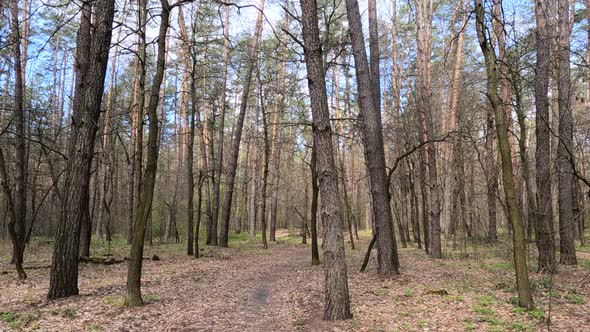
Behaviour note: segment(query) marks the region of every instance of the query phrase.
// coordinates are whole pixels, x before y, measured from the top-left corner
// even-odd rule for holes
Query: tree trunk
[[[503,185],[509,219],[511,223],[513,232],[513,251],[516,274],[517,288],[519,299],[519,306],[529,309],[534,307],[528,276],[526,257],[526,246],[524,234],[521,223],[517,199],[515,195],[515,188],[512,167],[512,162],[508,134],[508,126],[504,112],[502,108],[502,103],[498,94],[498,75],[497,60],[494,52],[490,45],[490,39],[486,34],[486,28],[484,18],[484,8],[481,0],[475,0],[476,20],[476,27],[479,43],[485,59],[487,79],[487,96],[495,113],[496,129],[498,137],[498,144],[500,152],[502,164],[502,173]]]
[[[157,51],[156,73],[153,79],[147,111],[149,123],[148,145],[146,167],[143,177],[143,183],[137,213],[134,222],[134,232],[130,255],[127,278],[125,302],[125,306],[138,306],[143,305],[140,287],[143,258],[144,239],[148,218],[151,211],[156,176],[158,157],[158,117],[157,110],[160,97],[160,88],[163,80],[165,68],[166,39],[169,22],[170,11],[170,7],[167,0],[161,0],[162,9],[161,14],[161,20],[157,42],[158,46]]]
[[[94,147],[100,113],[110,46],[115,2],[111,0],[100,0],[95,3],[96,17],[94,21],[94,30],[91,29],[92,3],[86,1],[83,5],[81,22],[77,39],[76,92],[74,98],[74,110],[72,115],[71,132],[68,144],[68,157],[64,187],[65,199],[62,206],[58,228],[56,235],[53,257],[51,268],[48,298],[53,299],[78,294],[78,255],[80,238],[80,226],[89,213],[89,186],[91,166],[94,153]]]
[[[434,117],[431,105],[430,67],[431,49],[431,26],[432,2],[422,1],[417,3],[416,9],[417,25],[417,42],[418,46],[417,65],[417,78],[418,108],[422,117],[423,129],[425,136],[424,141],[427,142],[435,138],[434,129]],[[442,258],[441,237],[439,183],[437,165],[437,150],[433,143],[427,143],[426,150],[428,157],[427,169],[428,203],[429,230],[430,234],[430,253],[433,258]],[[426,8],[429,3],[430,8]]]
[[[310,216],[311,238],[311,242],[312,265],[319,265],[320,263],[318,244],[317,225],[317,220],[318,198],[319,190],[317,168],[317,154],[315,144],[312,147],[312,153],[310,165],[311,173],[311,185],[312,189],[311,206]],[[305,229],[303,231],[305,234]]]
[[[229,17],[229,6],[226,6],[225,11],[224,40],[223,75],[223,84],[221,98],[221,111],[218,132],[218,142],[217,161],[214,172],[217,174],[217,181],[214,186],[213,201],[212,218],[215,224],[215,233],[217,229],[218,215],[220,204],[220,192],[221,176],[223,163],[224,139],[225,125],[226,101],[226,97],[228,73],[229,49],[229,24],[230,26]],[[221,233],[223,233],[223,222],[221,228]],[[217,241],[217,233],[216,235],[216,243]]]
[[[365,157],[368,169],[373,212],[377,236],[378,272],[381,276],[391,276],[399,273],[399,262],[393,229],[389,189],[385,167],[385,161],[380,104],[378,62],[378,42],[376,38],[376,12],[370,15],[370,29],[375,30],[371,39],[372,72],[369,71],[362,28],[361,17],[357,0],[346,0],[347,15],[350,26],[349,30],[352,44],[359,97],[359,115],[361,119],[362,135],[365,152]],[[375,6],[374,0],[369,0],[369,8]],[[370,12],[376,11],[375,7]]]
[[[14,211],[13,216],[8,224],[9,231],[13,246],[13,257],[19,279],[26,279],[26,274],[22,266],[25,247],[26,225],[26,205],[27,199],[26,186],[26,179],[27,169],[26,160],[25,127],[24,92],[25,88],[24,83],[24,66],[22,66],[21,43],[21,36],[20,32],[18,0],[10,0],[11,22],[12,55],[15,80],[14,92],[15,104],[14,118],[15,126],[15,161],[16,167],[14,176],[15,180],[13,204]],[[11,195],[8,191],[6,195]]]
[[[279,132],[279,122],[283,117],[282,115],[285,108],[285,98],[286,88],[285,84],[286,78],[286,73],[288,33],[283,33],[281,71],[278,86],[279,84],[279,97],[276,106],[277,110],[274,117],[272,140],[273,147],[272,147],[274,183],[271,196],[270,229],[269,241],[276,241],[277,216],[278,204],[278,196],[280,184],[280,171],[281,149],[282,145],[280,141],[282,136]],[[288,29],[289,23],[289,18],[288,9],[289,1],[285,0],[285,8],[284,29]]]
[[[229,227],[230,217],[237,166],[245,114],[247,110],[252,76],[254,68],[257,63],[258,44],[263,26],[263,13],[265,0],[260,0],[258,7],[259,10],[256,23],[255,31],[250,48],[249,57],[249,62],[243,87],[242,97],[239,114],[233,141],[232,149],[229,162],[229,167],[226,182],[226,189],[222,213],[221,224],[220,247],[228,247]]]
[[[496,169],[496,152],[494,148],[495,133],[494,124],[494,110],[489,108],[486,112],[486,140],[485,142],[486,158],[487,200],[488,216],[488,243],[495,243],[497,240],[497,219],[496,196],[498,188],[498,175]]]
[[[558,23],[559,27],[558,42],[558,98],[559,120],[559,140],[557,149],[558,177],[559,222],[560,248],[560,264],[573,265],[577,264],[574,231],[575,223],[574,210],[577,203],[573,171],[574,161],[573,138],[573,122],[570,98],[571,79],[570,70],[570,34],[571,30],[569,0],[558,0]]]
[[[313,129],[314,145],[317,150],[317,164],[322,202],[321,210],[325,267],[325,293],[324,320],[339,320],[351,318],[350,304],[342,227],[342,222],[339,209],[339,198],[332,140],[332,130],[330,125],[326,89],[325,72],[319,35],[317,4],[315,0],[300,0],[302,13],[301,18],[303,29],[304,50],[313,119]]]
[[[266,111],[264,103],[265,98],[264,97],[263,89],[259,71],[257,71],[258,75],[259,92],[260,106],[262,115],[263,129],[263,167],[261,205],[261,227],[263,248],[268,249],[267,236],[267,217],[266,213],[267,199],[267,189],[269,168],[270,146]]]

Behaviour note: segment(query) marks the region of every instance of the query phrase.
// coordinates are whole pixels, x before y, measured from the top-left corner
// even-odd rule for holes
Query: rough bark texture
[[[71,132],[68,143],[68,160],[66,166],[66,176],[63,191],[64,195],[56,237],[50,275],[50,283],[48,297],[52,299],[78,294],[78,262],[80,226],[84,219],[89,217],[89,186],[91,166],[94,154],[94,147],[100,113],[110,45],[114,12],[114,0],[99,0],[94,4],[96,16],[91,24],[92,3],[87,1],[83,5],[81,23],[77,38],[76,90],[74,100],[74,110],[72,115]]]
[[[26,274],[22,266],[25,246],[26,222],[26,156],[25,133],[24,89],[24,77],[21,53],[21,39],[19,23],[19,11],[18,0],[11,0],[10,4],[11,20],[11,36],[13,65],[15,76],[14,96],[15,106],[14,114],[15,130],[15,162],[16,166],[15,173],[13,205],[13,216],[8,224],[8,228],[13,246],[13,261],[16,267],[19,279],[26,279]]]
[[[520,219],[520,214],[516,197],[508,135],[508,127],[500,98],[498,94],[498,75],[497,60],[494,52],[490,44],[490,40],[486,34],[487,29],[485,23],[484,8],[481,0],[475,0],[476,20],[476,27],[479,44],[485,59],[487,79],[487,96],[494,111],[496,124],[496,129],[498,136],[498,144],[500,152],[502,165],[502,175],[503,185],[509,219],[512,225],[513,237],[513,251],[516,274],[516,279],[519,302],[519,306],[529,309],[534,307],[528,276],[525,248],[526,248],[524,233]]]
[[[373,212],[377,236],[378,266],[378,273],[383,276],[399,274],[399,262],[393,228],[389,190],[385,166],[385,160],[380,107],[376,107],[374,94],[378,94],[372,83],[366,53],[360,13],[357,0],[347,0],[346,4],[349,29],[353,51],[359,98],[359,115],[361,119],[362,135],[366,161],[368,169]]]
[[[229,6],[226,6],[225,11],[224,41],[223,74],[223,83],[221,99],[221,111],[218,132],[218,144],[217,157],[214,171],[217,175],[217,181],[213,188],[213,200],[212,217],[215,227],[215,232],[217,232],[217,226],[219,210],[220,191],[221,177],[223,162],[224,144],[225,122],[226,104],[227,106],[226,98],[228,74],[229,48],[229,24]],[[215,237],[217,243],[217,233]]]
[[[281,144],[281,136],[279,132],[279,126],[278,122],[282,119],[285,107],[285,97],[286,87],[285,85],[286,75],[287,52],[288,34],[283,32],[283,39],[281,70],[279,81],[279,95],[276,107],[277,109],[275,113],[274,119],[272,139],[272,160],[274,180],[271,197],[270,216],[270,241],[276,241],[276,231],[279,189],[280,187],[280,176]],[[288,12],[289,1],[285,0],[285,14],[284,29],[288,29],[289,23],[289,16]]]
[[[312,189],[311,206],[310,216],[311,238],[311,245],[312,265],[319,265],[320,263],[318,244],[317,227],[317,214],[318,198],[319,188],[318,184],[317,163],[317,154],[315,144],[312,148],[312,153],[310,166],[311,172],[311,185]],[[305,235],[305,228],[304,233]]]
[[[188,97],[187,102],[180,104],[187,108],[183,116],[187,129],[183,136],[186,135],[185,140],[185,145],[186,151],[185,156],[185,168],[187,180],[187,190],[186,194],[187,202],[187,255],[194,255],[194,176],[193,171],[195,120],[195,110],[196,106],[193,100],[188,108]],[[191,57],[190,53],[189,40],[188,34],[186,28],[182,7],[179,7],[178,20],[179,25],[184,47],[183,52],[183,62],[188,70],[190,70],[190,93],[195,94],[195,63],[190,61]],[[188,80],[188,76],[183,79]],[[183,86],[187,84],[184,82]]]
[[[488,243],[495,243],[497,240],[497,220],[496,197],[498,186],[498,176],[496,168],[496,151],[494,148],[494,142],[496,136],[494,126],[494,110],[490,108],[486,112],[486,140],[485,144],[486,156],[486,173],[487,185],[486,187],[488,215]]]
[[[417,78],[418,108],[422,118],[422,123],[425,136],[424,141],[427,142],[435,139],[435,133],[433,113],[431,105],[430,67],[431,49],[431,20],[432,2],[424,1],[419,1],[416,6],[417,28],[417,43],[418,47],[417,64]],[[435,258],[442,258],[440,214],[441,216],[439,185],[437,165],[437,151],[434,143],[428,143],[425,150],[428,157],[426,178],[428,189],[428,208],[430,252],[431,256]]]
[[[253,70],[257,62],[258,44],[262,30],[263,24],[263,12],[265,4],[265,0],[260,0],[258,7],[258,14],[255,31],[250,48],[249,58],[249,62],[243,86],[242,96],[238,118],[236,125],[231,153],[229,161],[228,172],[226,180],[226,189],[221,218],[221,230],[219,246],[224,247],[228,247],[229,229],[231,211],[237,166],[244,121],[247,109]]]
[[[142,182],[141,194],[138,198],[139,202],[134,223],[134,232],[130,255],[127,278],[125,302],[126,306],[136,306],[143,305],[140,289],[144,242],[148,219],[151,211],[156,176],[158,157],[158,132],[159,128],[157,111],[160,98],[160,88],[163,80],[165,68],[166,38],[169,23],[170,7],[167,0],[161,0],[162,9],[161,14],[161,20],[157,42],[158,46],[156,68],[156,72],[153,79],[147,111],[149,123],[148,130],[149,129],[146,167],[142,178]]]
[[[559,137],[557,150],[558,176],[558,184],[560,252],[560,264],[573,265],[577,264],[576,255],[574,230],[575,226],[574,209],[577,203],[574,182],[573,122],[570,98],[571,79],[570,70],[570,13],[569,0],[558,0],[558,23],[559,27],[558,42],[558,83]]]
[[[548,5],[546,0],[535,0],[537,56],[535,70],[535,99],[536,115],[535,119],[536,127],[535,131],[536,137],[536,156],[535,160],[536,170],[537,204],[535,232],[537,248],[539,252],[538,263],[538,271],[544,273],[556,273],[555,243],[553,225],[553,220],[551,174],[551,155],[550,148],[551,142],[550,137],[549,100],[548,96],[550,59],[550,36],[548,26]]]
[[[332,138],[332,131],[329,118],[324,67],[318,24],[317,4],[315,0],[300,0],[302,13],[301,18],[303,28],[304,52],[307,70],[313,120],[313,127],[314,145],[317,150],[317,167],[321,199],[321,217],[322,221],[325,281],[325,291],[324,320],[337,320],[348,319],[352,317],[350,305],[342,226],[339,208],[339,199]]]

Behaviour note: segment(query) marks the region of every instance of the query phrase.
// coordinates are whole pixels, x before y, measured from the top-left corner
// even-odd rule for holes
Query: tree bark
[[[259,96],[260,102],[260,107],[262,115],[263,129],[263,167],[261,205],[261,222],[262,242],[264,250],[268,248],[267,237],[267,217],[266,213],[267,199],[267,189],[269,169],[270,148],[270,144],[268,131],[267,116],[264,101],[265,99],[262,84],[260,77],[260,72],[258,71]]]
[[[325,281],[325,291],[324,320],[340,320],[352,318],[350,306],[347,275],[342,228],[342,222],[339,209],[339,202],[332,136],[327,99],[325,72],[319,35],[317,4],[315,0],[300,0],[302,13],[301,18],[303,29],[304,51],[313,120],[313,129],[314,145],[317,150],[317,168],[320,184],[319,188],[322,199],[321,214],[322,221]]]
[[[357,0],[347,0],[346,4],[349,29],[353,51],[359,98],[359,114],[362,130],[362,137],[365,150],[365,158],[367,163],[370,183],[370,190],[372,201],[373,214],[375,222],[375,230],[377,234],[378,272],[381,276],[391,276],[399,273],[399,262],[393,229],[389,188],[385,168],[385,159],[380,106],[376,103],[380,101],[378,79],[378,43],[374,38],[371,42],[373,51],[377,56],[373,60],[377,62],[372,64],[373,74],[369,71],[362,28],[361,17]],[[373,25],[377,24],[374,16],[375,21],[370,21]]]
[[[421,1],[416,4],[417,28],[417,42],[418,46],[417,65],[417,82],[418,106],[422,119],[423,130],[425,134],[424,141],[427,142],[435,138],[433,113],[431,105],[430,67],[431,49],[431,29],[432,1]],[[425,148],[425,153],[428,157],[426,178],[428,189],[427,202],[429,231],[430,253],[433,258],[442,258],[440,216],[441,212],[440,205],[438,172],[437,167],[437,152],[433,142],[429,142]]]
[[[502,164],[502,177],[505,196],[509,219],[511,223],[513,232],[513,251],[518,295],[519,299],[519,306],[529,309],[534,307],[528,276],[526,257],[526,246],[524,234],[521,223],[520,213],[518,209],[518,203],[515,194],[515,190],[510,149],[510,145],[508,137],[508,126],[504,112],[502,108],[502,103],[498,94],[498,69],[496,56],[490,44],[490,38],[486,37],[485,13],[482,0],[475,0],[476,22],[476,27],[479,44],[485,59],[487,79],[486,93],[495,114],[496,128],[498,136],[498,144],[500,152]]]
[[[320,263],[318,244],[317,223],[317,219],[318,199],[319,189],[317,169],[317,154],[315,144],[312,147],[312,152],[310,165],[311,173],[311,185],[312,189],[311,206],[310,216],[311,238],[311,243],[312,265],[319,265]],[[305,235],[305,228],[303,231]]]
[[[56,237],[50,275],[50,282],[48,298],[53,299],[78,294],[78,260],[81,224],[89,215],[89,187],[91,166],[94,154],[95,141],[100,113],[110,46],[115,3],[113,0],[100,0],[95,3],[95,15],[94,24],[91,23],[92,2],[84,2],[80,27],[77,38],[76,91],[74,98],[74,110],[72,115],[71,130],[68,145],[68,157],[64,187],[64,195]],[[94,25],[94,31],[90,27]]]
[[[215,224],[215,233],[217,230],[217,226],[220,202],[220,187],[223,162],[224,142],[225,122],[226,104],[227,106],[226,98],[228,74],[229,48],[229,6],[226,6],[225,11],[224,41],[223,72],[223,84],[221,98],[221,111],[218,132],[218,142],[217,161],[214,172],[217,174],[217,181],[214,186],[212,215],[212,218]],[[223,222],[221,232],[223,234]]]
[[[167,0],[161,0],[162,9],[161,12],[161,20],[157,42],[158,46],[157,53],[156,71],[150,91],[150,96],[147,110],[149,126],[147,158],[145,171],[142,177],[142,188],[137,211],[134,221],[134,232],[130,255],[127,278],[125,302],[125,306],[139,306],[143,305],[140,287],[143,256],[144,241],[147,223],[151,210],[157,169],[158,157],[158,132],[159,128],[157,111],[160,98],[160,88],[163,80],[165,68],[166,40],[170,14],[170,6]]]
[[[260,0],[258,7],[258,13],[255,30],[249,54],[249,62],[243,87],[242,97],[238,119],[236,125],[231,154],[230,156],[228,172],[226,182],[226,189],[222,213],[221,224],[220,247],[228,247],[229,229],[230,218],[238,159],[244,121],[248,105],[251,81],[254,68],[257,63],[258,51],[258,44],[263,26],[263,13],[265,4],[265,0]]]
[[[559,225],[560,245],[560,263],[566,265],[573,265],[577,264],[574,232],[575,224],[574,210],[577,203],[576,193],[574,185],[574,175],[573,124],[570,90],[571,86],[570,63],[570,13],[569,0],[558,0],[558,23],[559,27],[558,42],[558,82],[559,138],[557,150],[558,176]]]
[[[24,83],[24,66],[22,66],[21,41],[18,0],[10,0],[11,24],[11,29],[13,68],[15,75],[14,97],[15,105],[14,117],[15,127],[15,161],[16,167],[14,176],[15,182],[13,202],[13,207],[14,211],[13,216],[8,224],[9,232],[13,245],[13,259],[15,264],[19,279],[26,279],[26,274],[22,266],[25,247],[26,223],[26,205],[27,199],[26,186],[26,179],[27,169],[26,160],[27,156],[25,140],[25,127],[24,92],[25,88]]]
[[[282,48],[282,54],[281,69],[279,81],[279,94],[278,101],[276,105],[277,110],[274,117],[272,140],[272,154],[273,162],[272,160],[274,179],[274,183],[271,196],[270,219],[270,232],[269,241],[276,241],[277,214],[278,206],[278,200],[280,184],[280,172],[281,150],[282,145],[280,141],[281,139],[281,135],[279,131],[279,126],[278,122],[284,117],[282,115],[285,108],[285,98],[286,88],[285,84],[286,78],[286,69],[288,46],[287,48],[288,37],[288,33],[283,33]],[[285,8],[284,29],[288,29],[289,23],[289,18],[288,9],[289,1],[285,0]]]

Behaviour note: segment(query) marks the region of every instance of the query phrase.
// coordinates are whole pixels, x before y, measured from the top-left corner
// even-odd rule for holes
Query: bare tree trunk
[[[265,0],[260,0],[258,7],[258,14],[255,31],[250,48],[249,58],[249,62],[243,87],[243,91],[239,114],[234,137],[232,149],[229,162],[229,167],[226,182],[226,190],[225,194],[221,220],[222,226],[222,232],[220,238],[220,247],[228,247],[229,227],[231,209],[239,152],[244,120],[247,109],[253,70],[257,63],[258,45],[263,26],[262,22]]]
[[[498,175],[496,169],[496,151],[494,148],[495,133],[494,124],[494,110],[489,108],[486,112],[486,139],[485,143],[486,159],[487,196],[488,218],[488,241],[494,244],[497,240],[497,221],[496,196],[498,188]]]
[[[267,218],[266,214],[267,196],[267,189],[269,168],[270,146],[266,111],[264,101],[265,100],[259,71],[257,71],[258,75],[259,95],[263,126],[263,167],[261,204],[261,228],[263,248],[268,249],[267,236]]]
[[[69,149],[66,167],[66,174],[63,192],[65,193],[55,243],[50,276],[50,282],[48,298],[52,299],[74,295],[78,293],[78,259],[81,223],[89,216],[89,187],[91,166],[94,154],[94,147],[100,113],[110,46],[115,5],[113,0],[100,0],[95,3],[96,15],[94,22],[94,30],[91,29],[92,3],[86,1],[83,5],[81,22],[77,40],[77,58],[76,93],[74,99],[74,111],[72,117],[72,128],[68,144]]]
[[[21,36],[19,24],[19,15],[18,0],[10,0],[11,22],[12,55],[15,80],[14,92],[15,104],[14,118],[15,126],[15,147],[16,145],[15,161],[16,167],[14,176],[15,182],[14,190],[13,207],[14,213],[8,225],[9,234],[10,234],[13,246],[13,258],[19,278],[20,279],[25,279],[27,275],[22,267],[25,247],[26,223],[26,204],[27,200],[26,185],[26,176],[27,170],[26,159],[25,130],[24,89],[24,70],[22,65],[21,50]],[[11,195],[10,191],[5,194]]]
[[[417,71],[418,107],[421,113],[423,125],[423,129],[426,135],[424,141],[427,142],[435,138],[434,130],[434,116],[431,106],[430,93],[431,95],[430,78],[430,65],[432,1],[422,1],[417,3],[416,9],[417,21],[417,33],[418,55]],[[430,253],[433,258],[442,258],[441,237],[439,183],[437,165],[437,152],[434,143],[427,143],[426,152],[428,156],[427,171],[428,201],[428,210],[430,238]],[[430,8],[426,8],[428,4]]]
[[[286,77],[287,47],[288,37],[287,33],[283,33],[281,71],[278,86],[279,84],[279,97],[276,106],[277,109],[275,113],[273,126],[272,143],[273,147],[272,147],[274,183],[271,196],[270,234],[270,241],[276,241],[277,212],[278,208],[278,196],[280,185],[280,171],[281,149],[282,145],[280,141],[282,136],[279,132],[279,122],[282,118],[285,107],[285,98],[286,88],[285,83]],[[289,23],[289,16],[288,11],[289,1],[285,0],[285,8],[284,29],[288,29]]]
[[[220,121],[218,131],[218,142],[217,161],[214,172],[217,174],[217,181],[214,187],[213,199],[212,218],[215,224],[215,233],[217,229],[218,215],[220,204],[220,187],[223,162],[224,140],[225,125],[226,101],[227,82],[228,72],[229,50],[229,6],[226,6],[225,16],[224,39],[223,82],[221,101],[221,108]],[[223,228],[225,224],[221,223],[221,234],[225,231]]]
[[[332,131],[329,119],[329,114],[326,91],[325,74],[318,24],[317,4],[315,0],[300,0],[302,13],[301,18],[303,29],[304,51],[308,77],[308,85],[312,106],[314,146],[317,150],[317,169],[320,180],[320,191],[322,199],[321,215],[322,219],[323,243],[325,266],[325,295],[324,320],[339,320],[352,318],[350,305],[341,218],[339,208],[339,198],[332,142]]]
[[[196,99],[194,96],[196,89],[195,74],[196,60],[193,56],[191,62],[191,49],[189,43],[189,38],[185,23],[182,7],[180,5],[179,10],[178,18],[183,46],[183,62],[187,70],[190,70],[190,83],[187,85],[188,75],[183,79],[183,86],[191,87],[187,97],[183,98],[182,108],[187,110],[183,115],[186,128],[183,134],[186,152],[184,156],[185,158],[187,182],[187,255],[193,255],[198,256],[198,251],[195,255],[194,248],[195,244],[194,233],[194,177],[193,170],[195,124],[196,104]],[[190,108],[188,107],[189,99],[191,100]],[[193,38],[192,42],[194,42],[194,33]]]
[[[150,92],[150,96],[147,110],[149,125],[148,145],[146,167],[145,172],[142,178],[143,182],[137,213],[134,222],[134,232],[128,269],[125,302],[125,306],[139,306],[143,305],[140,287],[143,258],[144,239],[148,218],[151,211],[156,176],[158,157],[158,117],[157,110],[160,99],[160,89],[164,76],[166,57],[166,39],[169,22],[170,11],[171,7],[166,0],[161,0],[162,9],[161,14],[161,20],[158,37],[158,41],[156,71]]]
[[[558,176],[559,224],[560,246],[560,264],[573,265],[577,264],[574,231],[575,224],[574,211],[577,201],[574,183],[573,167],[575,164],[573,146],[573,123],[570,90],[571,86],[570,63],[570,36],[571,30],[569,0],[558,0],[558,23],[559,27],[558,42],[558,98],[559,120],[559,140],[557,150]]]
[[[319,189],[317,169],[317,154],[315,144],[312,147],[312,152],[310,165],[311,173],[311,185],[312,189],[311,206],[310,216],[311,238],[311,242],[312,265],[319,265],[320,263],[318,244],[317,225],[317,216]],[[305,235],[305,228],[303,231]]]
[[[526,246],[524,234],[521,223],[517,199],[515,195],[515,188],[512,167],[512,162],[510,150],[510,145],[508,137],[508,126],[504,112],[502,108],[502,103],[498,94],[498,76],[497,60],[494,52],[490,45],[490,39],[486,34],[487,30],[485,24],[484,15],[485,11],[481,0],[475,0],[476,20],[476,27],[479,43],[485,59],[487,78],[487,96],[495,113],[496,129],[498,136],[498,144],[500,152],[502,164],[502,175],[504,191],[509,219],[512,225],[513,235],[513,250],[519,300],[519,306],[530,309],[534,306],[529,283],[526,258]]]
[[[368,168],[374,220],[377,237],[378,273],[383,276],[390,276],[399,273],[399,262],[393,229],[389,188],[385,168],[385,160],[380,107],[380,96],[378,62],[378,41],[376,37],[376,10],[374,0],[369,0],[370,16],[369,28],[374,31],[370,34],[374,38],[370,38],[372,62],[370,72],[365,49],[360,12],[357,0],[346,0],[347,14],[350,27],[349,29],[353,51],[359,96],[359,107],[365,156]]]
[[[251,195],[249,199],[250,208],[249,209],[249,240],[254,241],[256,237],[256,223],[258,215],[258,185],[260,152],[256,141],[252,143],[253,147],[251,165],[251,175],[250,179]],[[253,133],[255,129],[253,123],[251,130],[251,139],[254,139],[255,134]],[[256,112],[255,120],[254,123],[255,123],[258,117],[258,112]]]
[[[194,252],[195,258],[200,258],[199,240],[200,232],[200,228],[202,213],[201,209],[202,207],[202,194],[203,176],[201,170],[199,172],[197,182],[198,191],[197,202],[197,218],[195,227],[194,246]]]

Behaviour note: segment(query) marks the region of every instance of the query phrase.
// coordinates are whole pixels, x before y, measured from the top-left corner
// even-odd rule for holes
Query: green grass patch
[[[414,294],[413,290],[409,288],[406,288],[404,291],[404,297],[408,297],[408,298],[413,296]]]
[[[19,317],[16,313],[10,312],[3,312],[1,313],[0,314],[0,320],[6,323],[13,329],[20,330],[21,328],[22,323]]]
[[[514,267],[512,263],[510,262],[495,262],[495,263],[487,265],[486,266],[487,269],[492,270],[498,271],[501,270],[507,270],[509,271],[514,269]]]
[[[572,293],[568,293],[565,297],[565,299],[568,303],[581,305],[585,303],[585,300],[584,295],[580,294]]]
[[[513,322],[512,322],[507,326],[509,330],[516,331],[533,331],[534,328],[531,325],[517,321]]]
[[[494,304],[495,300],[493,296],[489,295],[484,295],[486,296],[481,296],[476,298],[476,300],[480,306],[488,307],[489,306],[493,304]]]
[[[484,316],[483,316],[482,320],[487,323],[494,326],[499,326],[503,325],[503,321],[500,319],[494,316],[488,315]]]
[[[545,312],[539,309],[534,309],[529,311],[528,312],[529,317],[534,318],[532,319],[543,320],[545,317]]]
[[[123,307],[124,305],[124,300],[122,297],[114,295],[108,295],[105,299],[105,301],[109,304],[113,306],[119,307]]]
[[[75,319],[77,316],[77,309],[75,308],[65,308],[62,312],[62,316],[66,318],[73,319]]]
[[[468,318],[467,317],[464,321],[464,324],[465,330],[470,331],[474,331],[476,328],[476,326],[472,320]]]
[[[484,306],[474,305],[473,308],[473,310],[477,313],[481,315],[493,315],[494,313],[494,311],[490,308]]]

